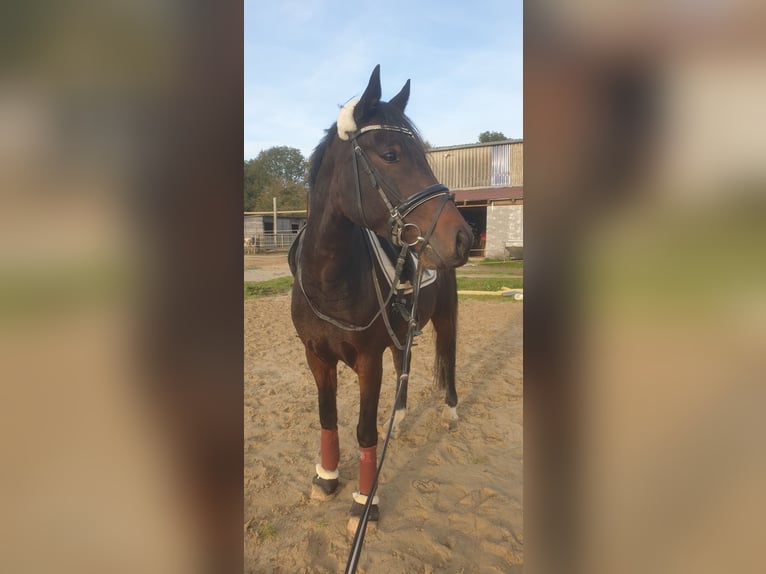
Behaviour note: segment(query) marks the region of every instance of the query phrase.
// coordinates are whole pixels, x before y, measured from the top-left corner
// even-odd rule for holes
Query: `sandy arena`
[[[457,378],[459,424],[451,431],[442,417],[443,393],[432,386],[433,333],[429,325],[419,337],[413,355],[407,416],[401,426],[401,435],[390,443],[379,485],[381,516],[377,531],[367,534],[358,573],[521,573],[523,545],[522,516],[522,303],[508,301],[461,300],[459,310]],[[289,294],[245,301],[245,421],[245,571],[255,573],[335,573],[344,571],[351,539],[346,532],[347,515],[357,481],[358,453],[355,434],[358,412],[358,388],[353,372],[343,364],[339,369],[338,405],[341,458],[339,467],[341,483],[338,495],[327,503],[309,500],[310,483],[318,457],[320,431],[315,385],[290,319]],[[387,353],[378,419],[381,436],[392,407],[395,381],[393,367]]]

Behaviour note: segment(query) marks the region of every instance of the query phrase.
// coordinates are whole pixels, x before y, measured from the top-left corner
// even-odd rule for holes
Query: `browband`
[[[378,124],[375,125],[371,125],[365,126],[361,128],[351,135],[353,137],[357,137],[362,134],[369,131],[378,130],[394,131],[402,133],[414,138],[413,132],[406,128],[397,126]]]
[[[338,115],[336,125],[339,138],[345,141],[352,139],[368,131],[384,129],[383,130],[402,132],[414,138],[414,134],[410,130],[398,126],[384,125],[371,125],[358,129],[353,116],[355,108],[359,101],[359,98],[353,98],[343,105]]]

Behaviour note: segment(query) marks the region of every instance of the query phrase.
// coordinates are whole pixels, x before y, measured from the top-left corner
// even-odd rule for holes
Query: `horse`
[[[356,432],[360,457],[357,489],[353,492],[349,523],[362,514],[377,471],[377,413],[382,380],[383,356],[387,348],[392,352],[398,381],[402,372],[403,344],[409,321],[406,310],[411,309],[417,265],[423,266],[416,323],[420,329],[430,320],[435,332],[434,384],[445,391],[445,416],[456,425],[458,400],[455,385],[457,297],[455,268],[466,263],[472,241],[471,229],[460,214],[447,187],[438,183],[427,161],[422,138],[404,112],[410,93],[410,79],[389,102],[381,101],[380,65],[374,69],[362,96],[346,103],[310,158],[307,221],[292,246],[288,258],[294,279],[290,314],[317,387],[320,425],[320,461],[315,466],[311,497],[326,500],[336,495],[339,485],[339,447],[337,407],[337,364],[341,360],[357,374],[361,405]],[[406,381],[397,398],[392,423],[397,429],[406,412]],[[372,525],[379,520],[379,498],[373,495],[369,520]]]

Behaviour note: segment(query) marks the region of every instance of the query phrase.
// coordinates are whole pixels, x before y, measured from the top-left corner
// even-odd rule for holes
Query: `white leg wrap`
[[[368,496],[359,493],[355,490],[352,495],[355,502],[364,506],[367,502]],[[376,494],[373,498],[373,505],[379,505],[379,499]]]
[[[328,480],[339,479],[339,472],[337,469],[333,471],[329,471],[324,469],[320,463],[316,463],[316,474],[322,479]]]
[[[451,407],[447,406],[445,410],[445,415],[449,420],[454,421],[458,420],[457,407]]]

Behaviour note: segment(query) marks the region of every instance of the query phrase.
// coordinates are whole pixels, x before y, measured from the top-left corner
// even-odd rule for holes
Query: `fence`
[[[244,254],[249,255],[266,252],[271,252],[288,251],[293,242],[297,236],[297,232],[287,231],[285,232],[279,232],[275,233],[271,232],[257,233],[248,237],[244,237]]]
[[[298,234],[292,232],[278,232],[276,235],[270,231],[263,233],[259,233],[244,238],[244,255],[251,255],[270,252],[287,252]],[[475,241],[469,253],[471,257],[483,257],[485,254],[485,248],[484,241]]]

